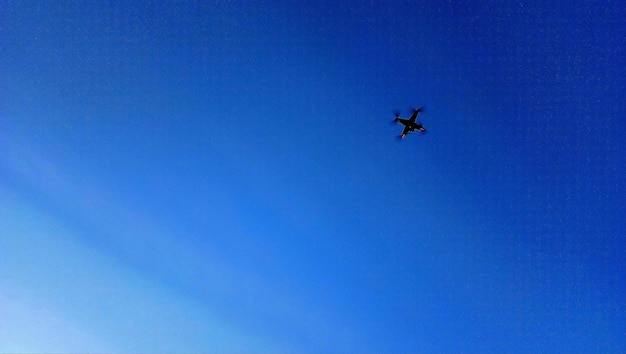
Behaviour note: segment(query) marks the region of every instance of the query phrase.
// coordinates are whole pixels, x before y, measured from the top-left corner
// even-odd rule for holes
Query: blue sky
[[[470,4],[397,1],[337,2],[261,2],[237,1],[0,2],[0,352],[623,352],[626,348],[626,177],[626,44],[625,10],[621,2],[543,1],[482,2]],[[396,140],[402,127],[390,125],[394,110],[426,106],[421,118],[429,133]]]

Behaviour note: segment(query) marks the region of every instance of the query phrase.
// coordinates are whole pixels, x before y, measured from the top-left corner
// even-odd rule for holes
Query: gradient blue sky
[[[451,1],[297,1],[0,1],[0,352],[624,352],[626,327],[626,10],[622,1],[479,1],[463,4]],[[421,118],[429,133],[396,141],[402,127],[390,125],[394,110],[425,105]]]

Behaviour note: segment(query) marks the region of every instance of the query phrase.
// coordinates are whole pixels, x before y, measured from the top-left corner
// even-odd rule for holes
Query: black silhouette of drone
[[[422,124],[416,121],[418,114],[423,111],[423,107],[416,109],[414,109],[412,114],[410,118],[406,119],[399,117],[400,112],[395,112],[395,118],[393,122],[398,122],[403,124],[404,128],[402,134],[400,135],[400,139],[404,138],[408,134],[413,132],[417,130],[425,134],[426,130]]]

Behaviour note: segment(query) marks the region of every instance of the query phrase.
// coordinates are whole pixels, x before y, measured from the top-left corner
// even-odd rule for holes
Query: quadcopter
[[[398,112],[395,113],[395,118],[393,122],[398,122],[404,125],[403,133],[399,136],[400,139],[405,138],[407,134],[411,133],[417,130],[425,134],[426,130],[422,124],[416,121],[418,114],[423,111],[423,108],[417,108],[419,109],[414,109],[412,114],[410,118],[406,119],[400,117]]]

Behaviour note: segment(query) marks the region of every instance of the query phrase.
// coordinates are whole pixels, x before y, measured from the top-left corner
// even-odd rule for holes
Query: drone
[[[404,128],[402,134],[398,137],[401,139],[405,138],[407,134],[411,133],[417,130],[424,134],[427,131],[422,124],[416,121],[418,114],[423,111],[423,107],[416,109],[414,109],[412,114],[410,118],[406,119],[399,117],[400,112],[395,112],[395,117],[393,122],[397,123],[398,122],[403,124]]]

